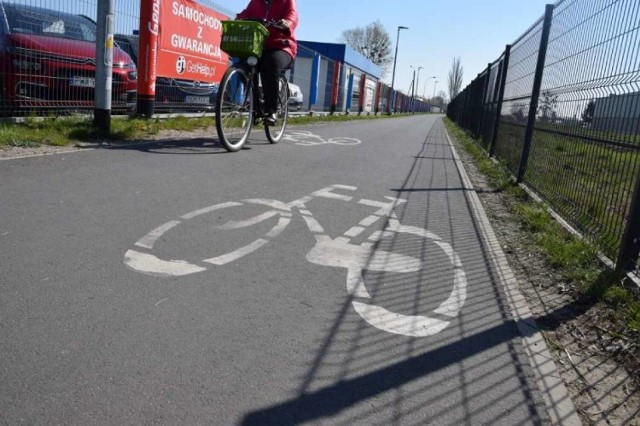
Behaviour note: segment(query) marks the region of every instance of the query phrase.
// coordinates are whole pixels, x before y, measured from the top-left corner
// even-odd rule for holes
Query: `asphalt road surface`
[[[231,155],[209,140],[190,140],[0,161],[0,424],[262,424],[419,425],[540,424],[549,421],[519,336],[481,240],[440,116],[413,117],[289,128],[287,140],[271,146],[257,128],[247,149]]]

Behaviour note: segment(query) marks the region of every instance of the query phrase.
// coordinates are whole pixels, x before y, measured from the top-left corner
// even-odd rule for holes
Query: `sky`
[[[379,20],[390,34],[395,52],[398,25],[410,28],[400,32],[395,80],[395,88],[408,94],[413,75],[412,65],[416,70],[421,66],[416,93],[430,97],[441,90],[446,90],[448,73],[454,57],[460,57],[464,70],[463,88],[504,52],[505,45],[513,42],[544,14],[545,5],[555,0],[410,0],[297,0],[300,22],[296,35],[299,40],[337,43],[344,30],[362,27]],[[16,2],[84,14],[95,18],[96,0],[8,0]],[[117,32],[129,33],[138,26],[139,0],[115,0]],[[246,7],[249,0],[202,0],[203,4],[215,3],[233,12],[238,12]],[[387,84],[392,80],[392,65],[384,80]]]
[[[410,28],[400,32],[395,80],[395,87],[407,93],[413,77],[413,70],[409,67],[424,67],[420,71],[417,93],[429,97],[433,95],[435,81],[438,81],[435,91],[446,90],[447,78],[454,57],[460,57],[464,70],[463,88],[504,52],[505,45],[513,42],[544,14],[545,4],[555,2],[548,0],[450,0],[446,1],[422,0],[297,0],[300,23],[296,33],[297,39],[324,42],[338,42],[341,34],[345,30],[364,26],[379,20],[390,34],[393,44],[393,54],[395,50],[398,25]],[[245,7],[249,0],[214,0],[220,5],[234,11],[239,11]],[[392,70],[383,80],[390,84]]]

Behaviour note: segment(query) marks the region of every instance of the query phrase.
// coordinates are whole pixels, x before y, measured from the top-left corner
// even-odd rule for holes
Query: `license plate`
[[[85,87],[94,88],[95,86],[95,78],[89,77],[80,77],[76,76],[71,78],[70,82],[70,86],[79,87]]]
[[[185,103],[198,104],[210,104],[209,97],[205,96],[196,96],[188,95],[184,98]]]

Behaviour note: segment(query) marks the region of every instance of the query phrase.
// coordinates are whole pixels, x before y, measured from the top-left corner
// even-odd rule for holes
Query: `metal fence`
[[[525,183],[542,197],[562,216],[584,235],[592,240],[621,269],[638,273],[640,246],[640,60],[640,3],[636,0],[563,0],[546,7],[546,13],[512,44],[449,104],[448,116],[469,132],[521,182]]]
[[[32,114],[55,114],[74,112],[92,113],[95,106],[96,62],[96,41],[98,0],[0,0],[0,82],[1,86],[0,113],[4,116]],[[289,73],[290,80],[300,90],[290,104],[294,110],[369,113],[395,111],[429,111],[429,105],[398,92],[392,95],[388,87],[372,79],[361,81],[361,71],[346,68],[345,64],[338,68],[333,60],[301,46],[299,50],[299,59]],[[115,41],[112,95],[112,107],[115,114],[135,113],[137,88],[138,30],[140,19],[140,0],[115,0]],[[216,84],[158,76],[156,84],[155,112],[213,111],[218,89]],[[209,0],[198,0],[199,3],[226,16],[235,17],[236,12]],[[320,71],[317,86],[312,76],[313,68],[312,59],[318,55]],[[333,79],[335,71],[341,72],[341,78]],[[332,99],[336,92],[339,98]]]

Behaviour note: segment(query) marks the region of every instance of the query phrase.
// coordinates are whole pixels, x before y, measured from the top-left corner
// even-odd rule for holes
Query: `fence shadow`
[[[442,332],[426,337],[402,336],[379,331],[354,314],[352,306],[357,297],[347,297],[336,312],[303,375],[294,380],[300,384],[291,398],[247,413],[241,421],[243,425],[274,424],[282,425],[329,421],[333,424],[428,424],[448,425],[473,424],[546,424],[548,417],[536,387],[533,373],[524,354],[517,322],[511,318],[500,284],[494,273],[488,254],[480,242],[480,236],[460,184],[460,179],[448,145],[443,143],[443,124],[438,120],[430,130],[419,154],[415,159],[398,194],[408,202],[396,208],[400,222],[421,227],[437,233],[460,255],[469,286],[462,311]],[[453,274],[451,266],[436,244],[424,240],[394,236],[376,243],[376,248],[401,253],[420,254],[430,267],[415,274],[366,273],[365,278],[372,302],[383,306],[390,311],[411,315],[429,312],[436,319],[444,320],[446,316],[433,313],[435,307],[449,295]]]

